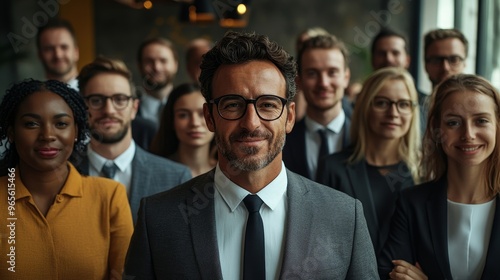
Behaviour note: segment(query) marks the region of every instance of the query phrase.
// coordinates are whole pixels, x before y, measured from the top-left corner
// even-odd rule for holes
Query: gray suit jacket
[[[188,167],[164,158],[149,153],[136,145],[136,151],[132,163],[132,180],[128,197],[133,216],[134,224],[137,220],[137,213],[139,208],[140,200],[144,197],[152,195],[170,189],[187,181],[192,178],[191,172]],[[89,175],[89,163],[88,159],[85,155],[77,166],[83,175]]]
[[[288,206],[287,221],[285,226],[284,255],[279,279],[378,279],[375,257],[360,202],[342,193],[314,182],[287,170],[288,182],[287,192]],[[145,198],[141,202],[138,219],[128,252],[125,268],[124,280],[135,276],[135,279],[222,279],[215,224],[214,198],[214,170],[169,191]]]

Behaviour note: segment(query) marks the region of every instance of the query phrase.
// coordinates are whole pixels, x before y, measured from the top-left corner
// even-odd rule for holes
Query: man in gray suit
[[[204,106],[204,114],[209,128],[216,136],[219,163],[215,169],[169,191],[145,198],[141,202],[138,219],[128,252],[124,277],[141,279],[378,279],[375,257],[360,202],[341,193],[307,179],[287,170],[282,161],[282,151],[286,134],[291,131],[295,122],[294,102],[296,70],[294,60],[279,46],[262,35],[228,32],[204,57],[200,79],[202,90],[207,102]]]
[[[89,111],[89,122],[92,134],[92,138],[87,152],[82,158],[78,167],[82,173],[94,176],[104,176],[118,181],[126,186],[133,217],[135,223],[140,201],[143,197],[167,190],[184,182],[191,178],[190,170],[185,166],[163,158],[158,157],[145,151],[136,144],[132,138],[131,123],[136,115],[139,102],[133,89],[130,72],[122,61],[108,59],[100,57],[84,67],[78,77],[80,91],[86,101]]]

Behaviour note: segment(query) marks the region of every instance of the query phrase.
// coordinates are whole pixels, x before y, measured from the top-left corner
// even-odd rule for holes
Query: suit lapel
[[[305,137],[306,139],[306,131],[305,118],[304,118],[298,123],[297,124],[297,128],[296,126],[297,131],[296,135],[299,135],[296,140],[297,140],[292,151],[296,151],[293,153],[297,155],[297,157],[295,162],[298,163],[302,170],[300,174],[304,174],[304,176],[308,178],[312,178],[312,174],[309,174],[309,171],[307,163],[307,151]]]
[[[500,274],[500,265],[498,264],[498,260],[500,257],[500,250],[499,252],[500,244],[500,197],[498,194],[496,200],[495,213],[491,233],[488,248],[487,256],[483,273],[481,279],[497,279]]]
[[[293,174],[287,171],[288,182],[287,191],[288,208],[287,213],[288,213],[287,222],[285,226],[285,230],[286,234],[284,244],[283,260],[280,275],[280,279],[286,279],[291,278],[296,270],[299,269],[298,265],[304,263],[305,256],[309,250],[309,242],[305,242],[310,233],[313,214],[308,211],[309,208],[295,207],[291,207],[294,205],[303,205],[305,195],[307,191],[306,187],[302,184],[297,183],[298,178]]]
[[[371,187],[370,182],[367,180],[368,176],[366,168],[365,161],[361,160],[354,164],[350,165],[348,164],[346,168],[349,179],[351,184],[351,189],[355,197],[363,203],[363,207],[366,221],[368,225],[368,229],[371,229],[370,234],[371,238],[379,243],[381,242],[379,239],[378,231],[373,229],[379,229],[379,223],[373,199]],[[384,244],[374,244],[375,249],[380,247],[378,246]]]
[[[191,197],[187,199],[186,203],[190,209],[196,209],[199,211],[189,217],[189,224],[193,242],[194,253],[198,263],[200,274],[207,279],[222,279],[222,275],[218,248],[215,217],[214,196],[214,170],[204,176],[204,178],[191,188],[193,192]]]
[[[346,115],[345,123],[344,121],[343,129],[344,133],[343,134],[342,145],[342,149],[345,149],[349,147],[351,143],[350,138],[350,120]]]
[[[436,182],[434,191],[430,193],[429,199],[426,204],[427,212],[427,217],[429,222],[429,226],[428,228],[435,254],[437,262],[442,273],[447,279],[452,279],[449,263],[448,249],[447,214],[447,184],[445,180],[441,180]]]
[[[132,172],[131,183],[129,193],[129,202],[135,201],[139,202],[143,195],[140,186],[148,186],[149,184],[150,176],[148,176],[149,173],[144,160],[143,156],[143,152],[141,148],[136,144],[136,149],[134,157],[132,161]],[[136,207],[140,207],[137,204]]]

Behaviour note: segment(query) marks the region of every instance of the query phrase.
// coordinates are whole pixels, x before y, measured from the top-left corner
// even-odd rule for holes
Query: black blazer
[[[395,203],[402,189],[410,187],[414,185],[413,179],[405,163],[400,163],[400,167],[396,173],[390,173],[386,175],[389,184],[394,183],[393,198],[393,207],[387,207],[387,205],[376,205],[374,199],[374,191],[384,186],[376,186],[369,179],[365,160],[361,160],[350,165],[347,161],[354,151],[350,148],[334,154],[326,156],[319,161],[316,182],[326,185],[343,192],[361,201],[363,205],[363,208],[369,231],[376,254],[379,254],[387,238],[389,229],[390,221],[395,208]],[[381,213],[385,219],[379,219],[379,213],[383,211],[389,211],[386,213]]]
[[[309,179],[313,179],[314,174],[309,174],[307,163],[307,148],[305,143],[306,131],[305,118],[295,123],[294,127],[291,132],[287,134],[286,141],[282,154],[282,158],[286,167],[291,171],[299,174]],[[350,143],[350,127],[351,121],[346,114],[346,118],[342,129],[343,129],[342,149],[346,148]]]
[[[396,211],[392,219],[390,235],[378,260],[379,272],[381,279],[388,279],[388,275],[393,266],[390,260],[401,259],[413,264],[418,262],[429,279],[452,279],[449,263],[447,235],[447,184],[445,178],[416,186],[403,191],[398,201]],[[497,194],[495,213],[485,266],[481,279],[500,279],[500,266],[498,262],[500,255],[500,200]]]

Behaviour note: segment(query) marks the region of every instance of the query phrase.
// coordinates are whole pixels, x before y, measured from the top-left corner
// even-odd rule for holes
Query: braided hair
[[[28,79],[15,84],[7,91],[0,104],[0,140],[0,145],[5,145],[5,150],[2,155],[4,161],[2,165],[2,169],[0,173],[4,172],[4,167],[15,167],[19,161],[19,157],[14,143],[7,142],[8,136],[8,129],[14,124],[16,115],[20,105],[28,96],[36,92],[49,91],[58,95],[64,99],[73,112],[75,122],[78,128],[78,133],[76,142],[73,148],[73,152],[69,160],[76,165],[85,151],[90,138],[88,123],[88,115],[86,105],[81,95],[76,91],[64,83],[56,80],[41,81]]]

